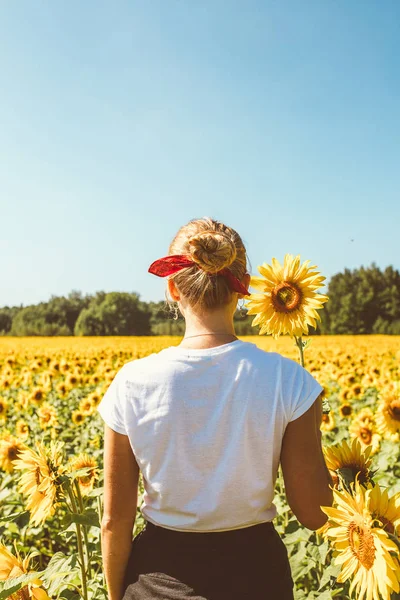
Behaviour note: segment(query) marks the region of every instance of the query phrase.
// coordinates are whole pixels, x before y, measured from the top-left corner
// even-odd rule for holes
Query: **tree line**
[[[73,291],[67,296],[52,296],[49,301],[27,306],[0,308],[0,335],[21,336],[56,336],[183,335],[185,327],[183,317],[176,319],[165,302],[144,302],[136,292],[98,292],[92,295],[84,295],[78,291]],[[311,329],[310,334],[391,334],[400,335],[400,273],[391,266],[382,271],[373,263],[370,267],[344,271],[333,276],[329,282],[327,293],[329,300],[320,312],[321,320],[316,329]],[[258,333],[258,328],[252,327],[253,315],[247,315],[246,308],[236,311],[234,316],[235,330],[238,335],[253,335]]]

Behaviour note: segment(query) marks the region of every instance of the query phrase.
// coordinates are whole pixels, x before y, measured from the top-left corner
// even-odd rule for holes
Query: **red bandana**
[[[184,255],[171,255],[159,259],[153,262],[147,271],[160,277],[164,277],[177,272],[184,268],[190,267],[195,264],[201,268],[198,264]],[[210,273],[208,275],[221,275],[225,277],[229,283],[230,287],[232,290],[244,295],[250,295],[250,292],[245,287],[233,274],[228,268],[224,268],[214,274]]]

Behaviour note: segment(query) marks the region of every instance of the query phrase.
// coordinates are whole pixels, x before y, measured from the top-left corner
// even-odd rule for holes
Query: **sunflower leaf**
[[[29,511],[24,511],[26,510],[8,515],[4,517],[0,517],[0,523],[3,522],[9,522],[16,518],[25,514],[25,513],[29,513]]]
[[[75,513],[71,512],[66,514],[62,521],[62,526],[67,529],[71,523],[75,523],[86,526],[91,527],[91,526],[95,527],[100,528],[100,525],[98,513],[96,510],[87,508],[89,509],[85,509],[83,513]]]
[[[319,555],[320,555],[321,562],[323,565],[325,564],[327,555],[329,551],[329,545],[326,541],[318,546]]]
[[[14,577],[9,579],[4,582],[0,582],[0,600],[2,600],[8,597],[16,592],[29,583],[42,575],[42,572],[33,571],[14,578]]]
[[[73,580],[79,573],[77,558],[76,553],[68,556],[61,552],[58,552],[53,555],[41,577],[47,588],[47,592],[51,597],[62,584],[58,581],[61,577],[63,583]]]
[[[97,488],[93,490],[92,490],[85,495],[89,497],[102,495],[104,491],[104,487],[102,486],[101,488]]]

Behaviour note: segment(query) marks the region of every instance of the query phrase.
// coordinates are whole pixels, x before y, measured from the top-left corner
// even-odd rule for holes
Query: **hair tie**
[[[151,264],[148,270],[148,272],[160,277],[164,277],[175,273],[184,268],[190,267],[195,264],[200,268],[202,267],[197,263],[184,255],[170,255],[165,257],[158,259]],[[238,278],[233,275],[229,268],[226,267],[214,273],[207,273],[210,275],[221,275],[225,277],[228,282],[230,287],[232,290],[244,295],[250,295],[250,293],[244,285],[240,282]]]

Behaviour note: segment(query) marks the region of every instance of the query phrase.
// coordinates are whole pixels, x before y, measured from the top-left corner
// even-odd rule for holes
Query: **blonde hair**
[[[210,310],[218,308],[230,302],[232,298],[232,291],[226,278],[215,274],[219,270],[228,267],[234,276],[241,280],[247,270],[247,259],[246,250],[240,236],[236,231],[222,223],[209,217],[198,219],[193,219],[179,229],[169,247],[169,255],[182,254],[191,258],[200,268],[195,265],[185,268],[170,276],[179,291],[188,301],[191,306],[197,306]],[[167,301],[171,308],[171,301],[167,296]]]

